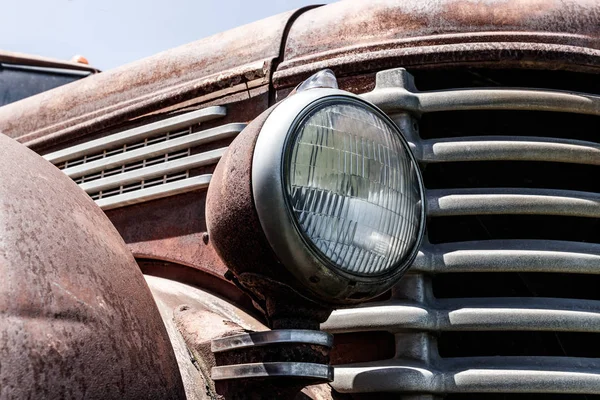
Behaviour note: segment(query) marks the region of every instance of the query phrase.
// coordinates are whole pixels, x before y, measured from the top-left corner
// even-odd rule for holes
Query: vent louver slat
[[[63,172],[72,178],[76,178],[85,175],[122,165],[176,151],[223,139],[229,138],[242,131],[246,124],[229,124],[223,126],[198,132],[174,139],[139,148],[112,156],[103,158],[77,166],[65,168]]]
[[[98,200],[96,202],[103,210],[107,210],[148,201],[162,198],[201,189],[207,188],[209,184],[211,175],[202,175],[146,189],[142,189],[137,192],[123,194]]]
[[[166,132],[175,131],[179,129],[225,116],[226,112],[225,107],[217,106],[219,107],[211,107],[138,127],[104,137],[44,155],[45,159],[55,164],[65,161],[71,160],[114,147],[134,142],[138,142],[143,139]]]
[[[80,184],[80,187],[88,193],[92,193],[147,179],[187,170],[201,166],[212,164],[216,164],[226,149],[222,148],[167,162],[144,168],[138,169],[109,177]]]

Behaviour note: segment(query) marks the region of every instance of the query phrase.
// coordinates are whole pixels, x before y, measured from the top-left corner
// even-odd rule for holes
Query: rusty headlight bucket
[[[226,239],[218,236],[224,229],[213,230],[214,213],[235,213],[240,200],[215,204],[209,188],[208,220],[210,236],[217,250],[234,274],[246,272],[264,274],[273,279],[284,282],[307,297],[333,304],[360,302],[378,295],[393,285],[404,273],[416,256],[423,235],[425,215],[423,185],[417,163],[397,126],[381,111],[371,104],[350,93],[333,88],[316,87],[297,92],[266,112],[247,128],[253,136],[238,139],[245,144],[243,150],[233,144],[229,151],[237,154],[237,159],[222,160],[236,176],[249,182],[251,201],[245,203],[254,210],[244,212],[237,225],[251,213],[256,219],[253,224],[261,232],[255,232],[263,239],[261,253],[271,253],[271,261],[253,269],[240,256],[236,262],[228,255],[233,251],[257,252],[257,248],[245,250],[240,239],[228,243]],[[231,239],[237,232],[230,228],[226,234]],[[244,168],[248,173],[243,177],[238,168]],[[225,193],[220,193],[219,200],[227,200]],[[217,179],[223,179],[222,172],[216,171]]]

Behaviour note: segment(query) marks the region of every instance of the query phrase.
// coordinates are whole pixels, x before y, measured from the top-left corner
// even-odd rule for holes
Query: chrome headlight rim
[[[423,239],[425,227],[425,196],[423,183],[417,162],[406,140],[395,123],[384,113],[368,102],[351,93],[336,89],[319,88],[297,93],[278,104],[264,124],[257,139],[252,162],[252,187],[254,202],[261,226],[274,253],[287,270],[312,291],[329,298],[344,297],[344,293],[362,293],[367,297],[378,294],[383,288],[395,283],[397,277],[405,272],[417,255]],[[387,270],[377,274],[357,274],[344,271],[325,256],[312,242],[302,230],[293,211],[287,191],[287,160],[299,127],[314,110],[341,101],[360,106],[376,114],[398,133],[399,138],[416,171],[421,201],[420,225],[415,243],[410,253]]]

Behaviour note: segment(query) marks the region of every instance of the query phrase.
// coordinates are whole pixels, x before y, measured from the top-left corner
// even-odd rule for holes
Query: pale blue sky
[[[289,10],[312,4],[330,3],[334,0],[220,0],[216,1],[202,0],[0,0],[0,12],[2,19],[0,26],[0,49],[33,54],[68,60],[75,54],[85,55],[93,66],[105,70],[238,26]]]

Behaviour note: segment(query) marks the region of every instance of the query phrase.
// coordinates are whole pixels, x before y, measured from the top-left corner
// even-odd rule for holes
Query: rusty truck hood
[[[521,68],[568,69],[597,72],[600,65],[600,2],[589,0],[429,0],[417,2],[406,0],[348,0],[317,8],[311,7],[282,14],[197,41],[0,108],[0,131],[37,150],[118,125],[145,114],[230,88],[249,91],[259,85],[269,85],[269,90],[291,87],[320,68],[332,68],[339,78],[398,66],[437,67],[443,66],[512,63]]]

